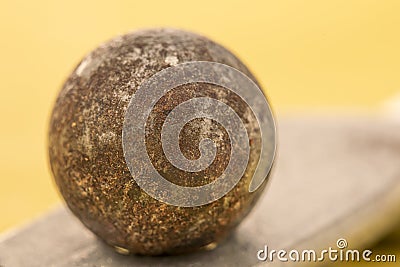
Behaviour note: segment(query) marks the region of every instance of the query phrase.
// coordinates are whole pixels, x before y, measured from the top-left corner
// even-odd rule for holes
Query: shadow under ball
[[[89,229],[120,253],[131,253],[148,255],[175,254],[210,248],[228,236],[250,211],[265,187],[267,178],[259,189],[250,194],[248,188],[260,156],[261,136],[257,121],[250,108],[238,95],[223,87],[206,83],[192,83],[173,88],[158,101],[151,112],[146,124],[146,149],[153,165],[163,177],[173,183],[183,186],[198,186],[210,183],[222,174],[229,160],[230,144],[228,134],[220,124],[213,120],[202,118],[192,120],[183,127],[180,133],[179,145],[182,153],[187,159],[194,160],[200,157],[199,144],[202,139],[209,138],[215,143],[217,153],[213,163],[204,170],[197,172],[185,172],[172,165],[164,155],[161,139],[162,126],[169,112],[181,103],[195,97],[209,97],[227,102],[242,120],[247,131],[250,147],[249,161],[245,173],[237,185],[223,197],[209,204],[196,207],[180,207],[166,204],[151,197],[137,185],[125,162],[122,141],[122,132],[125,113],[131,98],[137,89],[144,81],[163,69],[185,62],[196,61],[209,61],[223,63],[241,71],[257,83],[254,77],[241,61],[226,49],[203,36],[175,29],[151,29],[131,33],[117,37],[101,45],[85,57],[67,79],[56,101],[51,117],[49,132],[49,155],[51,168],[57,186],[69,208],[82,222]]]

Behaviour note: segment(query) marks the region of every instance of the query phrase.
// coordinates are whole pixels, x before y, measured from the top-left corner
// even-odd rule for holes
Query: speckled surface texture
[[[114,39],[102,45],[85,57],[66,81],[57,99],[51,118],[49,134],[49,152],[52,171],[57,185],[69,208],[87,227],[121,253],[134,253],[150,255],[183,253],[202,248],[211,249],[228,235],[249,212],[265,187],[266,182],[254,194],[247,191],[259,157],[260,138],[258,126],[249,108],[237,95],[224,88],[203,83],[185,85],[174,89],[157,103],[147,122],[146,143],[148,152],[155,167],[165,178],[174,183],[187,186],[196,186],[206,184],[216,179],[225,168],[230,149],[227,133],[216,122],[205,119],[198,119],[191,122],[182,130],[180,146],[183,154],[190,159],[195,159],[200,155],[197,147],[201,138],[208,137],[216,143],[218,153],[212,165],[200,173],[189,173],[177,169],[169,163],[162,152],[160,137],[161,126],[169,112],[180,103],[190,98],[204,96],[227,100],[244,122],[250,138],[250,159],[244,176],[234,189],[222,198],[210,204],[198,207],[186,208],[167,205],[152,198],[139,188],[132,177],[125,163],[122,146],[122,131],[124,115],[132,95],[143,81],[159,71],[179,63],[191,61],[214,61],[234,67],[255,80],[247,68],[230,52],[204,37],[183,31],[168,29],[159,29],[134,32]]]

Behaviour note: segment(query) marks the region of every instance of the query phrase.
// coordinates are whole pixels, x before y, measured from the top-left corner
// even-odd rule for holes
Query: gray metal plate
[[[0,240],[0,266],[12,267],[25,266],[222,266],[248,266],[272,264],[258,261],[256,253],[265,246],[276,249],[317,249],[333,246],[338,238],[345,238],[351,247],[364,247],[379,238],[393,227],[400,219],[400,124],[378,118],[342,117],[325,117],[284,118],[278,126],[279,142],[277,165],[269,189],[253,211],[240,226],[233,236],[214,250],[173,257],[144,257],[119,255],[100,241],[63,207],[59,207],[27,226],[5,234]]]

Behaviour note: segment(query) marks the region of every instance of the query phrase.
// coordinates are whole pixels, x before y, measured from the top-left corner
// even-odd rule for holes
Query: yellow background
[[[346,107],[368,111],[375,110],[382,101],[400,91],[400,1],[379,0],[289,1],[178,1],[174,0],[162,1],[47,1],[39,0],[29,1],[1,0],[0,5],[0,71],[1,75],[0,116],[1,129],[0,136],[1,159],[0,178],[0,232],[26,221],[43,212],[59,200],[51,180],[47,164],[46,135],[49,114],[57,93],[63,81],[82,56],[102,42],[118,34],[142,27],[171,26],[195,31],[208,36],[234,51],[253,71],[265,88],[275,109],[280,113],[313,108]]]

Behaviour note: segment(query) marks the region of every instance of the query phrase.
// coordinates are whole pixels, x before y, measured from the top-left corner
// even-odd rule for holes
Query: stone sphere
[[[213,98],[229,105],[241,119],[248,136],[249,154],[246,168],[240,180],[228,193],[212,202],[197,206],[183,206],[167,204],[150,195],[138,185],[127,163],[123,143],[124,119],[131,100],[140,86],[158,72],[185,62],[204,61],[224,64],[240,71],[258,85],[255,78],[241,61],[225,48],[200,35],[176,29],[149,29],[134,32],[117,37],[101,45],[86,56],[67,79],[58,96],[51,115],[48,140],[50,165],[57,187],[69,208],[90,230],[120,253],[150,255],[175,254],[211,248],[226,238],[250,211],[266,186],[268,178],[253,192],[249,191],[251,180],[260,160],[262,138],[259,124],[251,108],[239,95],[222,86],[204,82],[186,83],[170,90],[157,101],[146,119],[145,130],[145,145],[149,159],[158,173],[168,181],[182,187],[196,187],[206,185],[218,179],[227,167],[232,149],[228,132],[219,122],[206,117],[193,119],[186,123],[179,133],[179,146],[182,154],[189,160],[195,160],[201,157],[202,151],[198,148],[205,137],[213,141],[216,153],[212,164],[197,172],[186,171],[178,168],[169,161],[163,150],[161,131],[164,123],[170,112],[180,104],[190,99],[204,97]],[[275,142],[275,134],[271,131],[270,142]],[[134,135],[132,142],[137,142]]]

